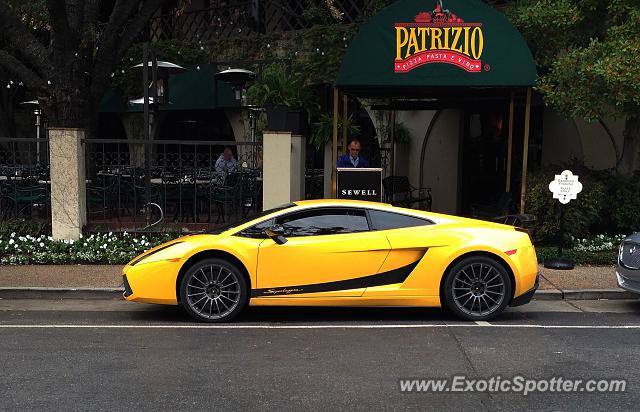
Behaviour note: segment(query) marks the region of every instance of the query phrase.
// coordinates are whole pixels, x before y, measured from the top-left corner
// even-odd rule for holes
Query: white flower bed
[[[579,239],[573,238],[573,249],[577,251],[588,252],[597,252],[610,251],[616,249],[627,235],[622,234],[611,236],[601,234],[593,238],[583,239]]]
[[[0,234],[0,265],[41,264],[66,264],[75,263],[108,264],[125,264],[134,257],[143,252],[171,239],[170,235],[145,236],[135,237],[125,232],[120,234],[108,233],[92,235],[84,237],[77,241],[69,240],[58,241],[49,236],[43,236],[19,235],[13,232],[9,234]]]

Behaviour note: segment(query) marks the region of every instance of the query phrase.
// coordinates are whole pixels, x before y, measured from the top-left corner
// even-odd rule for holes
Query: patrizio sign
[[[478,73],[482,70],[489,71],[489,65],[483,65],[481,59],[484,46],[484,37],[481,23],[467,23],[447,9],[443,9],[442,0],[437,0],[435,9],[431,12],[424,11],[417,14],[412,23],[395,23],[397,53],[394,63],[395,73],[406,73],[422,65],[435,63],[442,64],[450,64],[461,68],[471,73]]]

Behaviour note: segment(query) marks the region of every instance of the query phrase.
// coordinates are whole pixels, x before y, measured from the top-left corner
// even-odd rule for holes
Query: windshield
[[[269,214],[283,210],[296,206],[293,202],[270,209],[265,210],[257,214],[250,216],[246,217],[245,219],[218,227],[205,231],[205,233],[210,234],[220,234],[224,232],[234,228],[242,225],[246,223],[260,218]]]

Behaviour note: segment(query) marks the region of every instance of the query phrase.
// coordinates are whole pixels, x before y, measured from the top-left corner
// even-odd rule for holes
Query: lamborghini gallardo
[[[133,259],[123,268],[124,296],[128,301],[180,305],[195,319],[206,322],[221,322],[233,320],[248,306],[381,306],[444,307],[460,318],[475,321],[495,318],[509,305],[513,306],[529,303],[538,286],[538,265],[534,248],[527,230],[501,224],[397,207],[380,203],[338,200],[298,201],[263,212],[243,222],[204,233],[181,237],[154,248]]]

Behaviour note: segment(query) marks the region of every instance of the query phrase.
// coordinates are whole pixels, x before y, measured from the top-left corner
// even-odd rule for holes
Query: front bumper
[[[180,267],[180,263],[172,261],[156,261],[132,266],[126,265],[122,272],[125,291],[122,296],[127,300],[131,301],[148,303],[171,304],[177,304],[176,282]]]
[[[623,274],[624,272],[618,268],[616,272],[617,283],[619,287],[625,290],[636,293],[640,293],[640,281],[633,279],[631,279]]]
[[[536,280],[533,288],[521,295],[513,299],[509,305],[513,307],[523,305],[529,303],[532,299],[535,293],[539,287],[540,271],[536,276]]]
[[[133,293],[128,281],[127,278],[126,273],[124,276],[123,274],[123,279],[124,289],[123,296],[125,299],[132,295]]]

